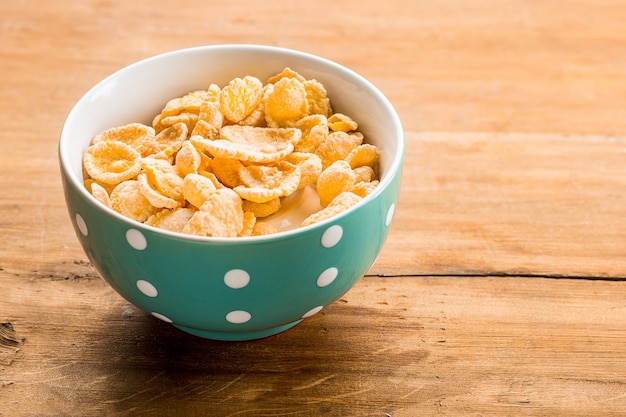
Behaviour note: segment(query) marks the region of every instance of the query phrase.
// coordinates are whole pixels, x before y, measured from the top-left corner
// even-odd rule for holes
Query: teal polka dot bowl
[[[284,331],[317,313],[347,292],[373,265],[386,239],[397,208],[404,151],[404,136],[400,120],[392,105],[376,87],[355,72],[329,60],[298,51],[259,45],[215,45],[173,51],[137,62],[109,76],[86,93],[69,113],[60,135],[59,158],[67,208],[77,236],[87,256],[103,279],[129,302],[155,317],[194,335],[217,340],[249,340],[272,335]],[[380,185],[361,202],[337,216],[309,226],[285,230],[272,235],[234,238],[195,237],[156,229],[124,217],[97,201],[83,186],[82,156],[94,135],[108,128],[138,121],[148,124],[169,99],[214,83],[224,85],[233,78],[252,75],[264,80],[285,68],[289,67],[305,76],[320,81],[327,89],[334,111],[345,113],[357,121],[366,141],[378,147],[380,154]]]

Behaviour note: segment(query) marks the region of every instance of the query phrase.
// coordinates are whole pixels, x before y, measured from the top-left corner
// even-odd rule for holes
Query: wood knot
[[[12,348],[20,345],[21,341],[17,337],[16,331],[13,327],[12,323],[8,322],[0,323],[0,347],[8,348]]]
[[[0,323],[0,365],[11,365],[14,359],[20,350],[19,346],[23,344],[24,339],[19,339],[13,325],[9,322]]]

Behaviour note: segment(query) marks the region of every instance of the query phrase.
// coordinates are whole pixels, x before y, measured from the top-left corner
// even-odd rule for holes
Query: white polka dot
[[[238,289],[243,288],[248,285],[250,281],[250,277],[248,273],[244,270],[240,269],[234,269],[227,272],[224,277],[224,281],[227,286],[234,289]]]
[[[231,323],[236,324],[242,324],[248,322],[251,318],[251,314],[245,311],[241,310],[230,311],[226,316],[226,320]]]
[[[86,223],[80,214],[77,213],[75,216],[76,223],[79,230],[84,236],[88,236],[88,228]]]
[[[385,224],[387,226],[389,226],[391,224],[395,211],[395,204],[392,204],[389,209],[386,217]]]
[[[145,295],[149,297],[155,297],[159,294],[157,290],[152,284],[147,281],[143,280],[138,280],[136,283],[137,288]]]
[[[147,246],[147,242],[145,237],[139,230],[133,229],[129,229],[126,233],[126,239],[130,246],[137,250],[144,250]]]
[[[156,312],[152,312],[151,314],[155,317],[163,321],[168,323],[172,323],[173,321],[167,317],[161,314]]]
[[[316,314],[322,310],[323,308],[323,306],[319,306],[310,310],[301,317],[304,319],[310,317]]]
[[[320,287],[324,287],[329,285],[335,280],[338,275],[338,269],[334,267],[332,267],[327,269],[323,272],[320,275],[317,280],[317,285]]]
[[[333,225],[326,230],[322,236],[321,242],[322,246],[326,248],[330,248],[336,245],[341,239],[343,234],[343,230],[341,226],[337,225]]]

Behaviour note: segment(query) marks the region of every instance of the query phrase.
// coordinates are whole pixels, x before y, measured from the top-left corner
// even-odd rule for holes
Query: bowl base
[[[209,331],[173,324],[173,326],[187,333],[204,338],[208,339],[224,341],[245,341],[263,338],[274,335],[289,329],[300,323],[303,320],[297,320],[297,321],[280,326],[272,328],[257,331],[245,332],[227,332]]]

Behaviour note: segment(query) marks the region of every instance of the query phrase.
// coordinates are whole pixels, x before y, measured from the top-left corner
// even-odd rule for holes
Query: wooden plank
[[[626,137],[478,133],[408,132],[406,159],[400,203],[394,225],[381,255],[369,274],[378,275],[534,275],[584,277],[626,278],[626,224],[621,220],[626,202],[626,177],[625,173]],[[19,240],[0,239],[1,267],[10,270],[26,270],[36,275],[54,275],[76,260],[85,260],[66,213],[55,157],[20,160],[0,153],[0,170],[8,173],[0,179],[0,187],[14,191],[0,195],[0,227],[7,236],[19,236]],[[35,256],[24,248],[36,249]]]
[[[626,278],[626,225],[623,220],[626,184],[626,137],[520,134],[423,132],[407,134],[406,165],[397,217],[383,252],[370,273],[384,275],[445,274],[472,275],[532,275],[606,277]]]
[[[289,415],[386,416],[445,415],[528,415],[583,416],[616,415],[626,409],[626,351],[622,348],[626,335],[626,287],[619,282],[557,279],[426,277],[366,278],[336,303],[292,329],[277,336],[250,342],[233,343],[209,341],[185,334],[128,305],[85,266],[75,266],[85,274],[51,278],[31,278],[0,272],[5,289],[0,300],[0,322],[11,323],[18,346],[11,346],[13,358],[5,357],[0,370],[2,410],[11,410],[10,416],[55,415],[184,416]]]
[[[419,2],[408,0],[392,0],[381,7],[375,2],[345,0],[339,8],[332,0],[320,0],[304,14],[299,7],[276,1],[224,3],[216,11],[212,4],[183,0],[175,11],[146,0],[127,2],[70,1],[62,6],[43,0],[2,3],[3,24],[0,29],[3,41],[0,53],[2,68],[0,110],[9,110],[16,117],[4,122],[18,128],[46,129],[50,138],[56,135],[64,114],[81,94],[106,75],[137,60],[165,51],[202,44],[227,43],[255,43],[284,46],[318,54],[353,68],[374,82],[396,105],[408,130],[548,132],[587,134],[625,134],[624,99],[626,95],[626,75],[619,57],[626,54],[623,24],[626,12],[620,0],[575,0],[565,8],[551,2],[516,0],[495,3],[490,0]],[[33,117],[46,119],[46,126],[32,123]]]
[[[114,6],[92,2],[73,2],[63,9],[50,2],[7,2],[1,6],[3,11],[0,90],[0,112],[7,115],[0,136],[5,149],[0,155],[0,188],[7,191],[0,196],[0,229],[9,239],[1,240],[2,267],[53,275],[58,267],[81,256],[63,206],[56,157],[56,141],[64,119],[76,99],[101,78],[135,60],[173,48],[187,46],[191,38],[229,41],[242,30],[257,42],[295,47],[322,54],[357,69],[381,87],[400,111],[408,136],[406,179],[399,214],[391,237],[372,274],[389,275],[438,274],[511,274],[624,277],[624,229],[621,222],[624,137],[623,101],[626,76],[613,57],[623,55],[622,13],[619,1],[578,1],[557,13],[545,2],[508,2],[496,6],[481,0],[461,4],[451,1],[436,4],[395,0],[381,10],[375,3],[346,2],[347,10],[360,10],[338,27],[327,14],[316,21],[316,13],[301,15],[302,22],[318,21],[315,27],[288,20],[268,31],[241,18],[239,5],[223,5],[218,26],[209,24],[215,13],[207,13],[206,24],[188,26],[187,13],[202,14],[196,7],[168,16],[167,24],[156,31],[153,22],[163,17],[167,10],[139,2]],[[517,179],[503,184],[496,168]],[[503,131],[528,131],[536,135],[501,135]],[[184,33],[172,32],[180,20],[187,24]],[[97,25],[87,24],[95,13],[103,14]],[[558,209],[549,209],[547,199],[558,198]],[[297,27],[300,37],[295,40],[285,35]],[[111,40],[110,33],[118,33],[124,47]],[[259,11],[259,17],[276,11],[274,6]],[[384,23],[396,16],[393,32]],[[318,9],[338,13],[329,3]],[[337,40],[363,47],[347,48]],[[363,60],[364,44],[371,59]],[[564,137],[544,132],[571,133]],[[484,130],[491,136],[469,133]],[[483,166],[494,169],[480,173]],[[22,236],[17,243],[9,237]]]

